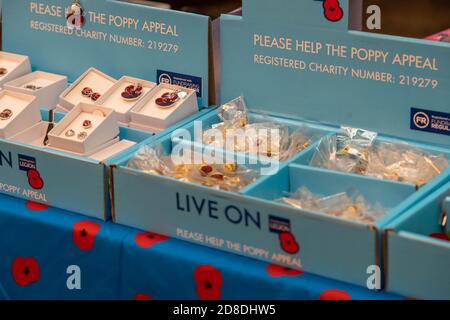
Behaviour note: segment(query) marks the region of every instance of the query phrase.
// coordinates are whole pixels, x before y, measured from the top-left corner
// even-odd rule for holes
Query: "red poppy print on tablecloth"
[[[49,209],[47,208],[51,208],[49,206],[45,204],[39,203],[29,200],[28,200],[26,204],[27,209],[29,210],[36,211],[43,211]]]
[[[293,269],[286,267],[280,266],[276,264],[268,264],[266,270],[266,271],[269,276],[276,277],[288,276],[293,277],[300,275],[304,273],[303,271]]]
[[[12,276],[16,284],[20,286],[27,286],[38,281],[40,277],[40,271],[38,263],[35,259],[31,257],[27,258],[18,257],[13,260],[12,266]]]
[[[196,288],[197,296],[202,300],[221,300],[221,292],[223,281],[221,273],[219,270],[212,266],[206,265],[201,266],[197,267],[194,273],[194,280],[196,284]]]
[[[133,300],[142,301],[147,301],[154,300],[151,297],[145,294],[141,293],[135,295]]]
[[[145,233],[140,233],[136,234],[135,239],[136,244],[140,247],[145,249],[149,248],[157,243],[161,242],[166,241],[170,238],[169,237],[161,235],[151,232],[143,232]]]
[[[97,223],[89,221],[79,221],[73,225],[72,239],[74,243],[79,249],[84,251],[88,251],[93,249],[96,236],[100,230],[100,225]]]
[[[346,292],[341,290],[333,289],[329,289],[331,290],[326,290],[321,293],[319,299],[322,300],[351,300],[351,296]]]

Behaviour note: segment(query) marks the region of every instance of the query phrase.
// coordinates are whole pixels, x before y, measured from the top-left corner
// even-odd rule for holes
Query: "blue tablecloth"
[[[338,298],[361,299],[402,299],[402,297],[373,291],[309,274],[284,269],[280,267],[173,239],[124,227],[108,222],[97,221],[75,214],[0,195],[0,298],[7,299],[205,299],[213,298],[228,299],[316,299]]]

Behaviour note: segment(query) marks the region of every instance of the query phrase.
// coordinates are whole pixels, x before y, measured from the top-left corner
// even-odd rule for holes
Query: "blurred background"
[[[419,38],[423,38],[448,28],[450,28],[450,0],[364,0],[365,9],[370,5],[375,4],[380,6],[382,13],[382,28],[381,33]]]
[[[388,34],[420,38],[436,33],[444,29],[450,28],[450,0],[364,0],[364,13],[367,6],[375,4],[380,6],[382,13],[382,30],[375,31],[377,32]],[[160,6],[185,11],[200,13],[208,15],[213,19],[218,17],[221,12],[228,12],[241,6],[241,0],[154,0],[150,1],[142,0],[124,0],[128,1]],[[275,5],[277,1],[273,0]],[[371,31],[366,29],[364,31]]]
[[[380,6],[382,14],[382,29],[373,31],[369,30],[364,26],[364,31],[418,38],[422,38],[436,33],[445,29],[450,28],[450,0],[349,0],[352,1],[363,1],[363,9],[362,16],[368,16],[365,13],[367,7],[374,4]],[[160,7],[209,15],[213,19],[219,18],[220,14],[230,12],[242,6],[242,0],[136,0],[120,0],[130,2]],[[297,0],[300,1],[313,1],[311,0]],[[277,0],[273,0],[275,5]]]

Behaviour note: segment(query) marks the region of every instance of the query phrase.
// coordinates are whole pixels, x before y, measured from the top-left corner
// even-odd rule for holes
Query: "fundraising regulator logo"
[[[416,112],[413,117],[413,119],[414,123],[417,128],[423,129],[428,127],[430,123],[430,120],[427,114],[423,112]]]
[[[410,128],[413,130],[423,131],[437,134],[446,135],[450,135],[450,113],[421,109],[411,108],[411,124]]]

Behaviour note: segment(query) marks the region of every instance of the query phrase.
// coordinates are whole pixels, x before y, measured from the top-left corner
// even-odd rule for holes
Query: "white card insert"
[[[28,57],[26,56],[5,52],[0,52],[0,68],[4,68],[8,71],[6,73],[0,76],[0,85],[1,87],[6,83],[14,79],[22,76],[31,72],[31,65]]]
[[[5,112],[11,112],[11,116],[6,119],[0,119],[0,138],[9,138],[30,127],[41,121],[40,109],[35,97],[17,92],[8,90],[0,90],[0,113]]]
[[[49,147],[66,150],[70,152],[79,153],[83,155],[91,153],[96,150],[101,146],[117,138],[119,134],[119,128],[115,117],[114,110],[91,104],[81,103],[67,114],[53,129],[49,134]],[[90,121],[91,125],[88,129],[83,125],[86,121]],[[83,133],[85,137],[80,137]]]
[[[104,107],[110,108],[115,110],[117,117],[118,121],[124,123],[128,123],[130,119],[129,111],[140,101],[153,89],[156,87],[156,83],[148,81],[126,76],[124,76],[100,98],[97,104]],[[122,96],[122,92],[130,85],[136,85],[139,84],[143,87],[142,93],[136,100],[130,101],[125,100]]]
[[[35,96],[40,107],[45,107],[48,109],[54,109],[58,103],[60,94],[67,88],[67,77],[65,76],[40,71],[36,71],[16,79],[5,84],[4,88]],[[27,88],[27,86],[33,86],[36,88]]]
[[[59,103],[63,109],[67,110],[71,110],[80,103],[96,104],[97,101],[93,101],[90,97],[83,96],[82,92],[84,88],[91,88],[94,93],[99,93],[102,97],[117,81],[117,80],[109,76],[94,68],[90,68],[84,73],[68,88],[60,95]]]
[[[130,113],[131,118],[130,127],[153,132],[159,132],[194,114],[199,110],[196,92],[195,90],[168,84],[161,84],[153,90],[132,109]],[[177,102],[170,106],[166,107],[159,106],[155,101],[166,93],[178,93],[181,97],[183,93],[187,96],[180,98]]]

